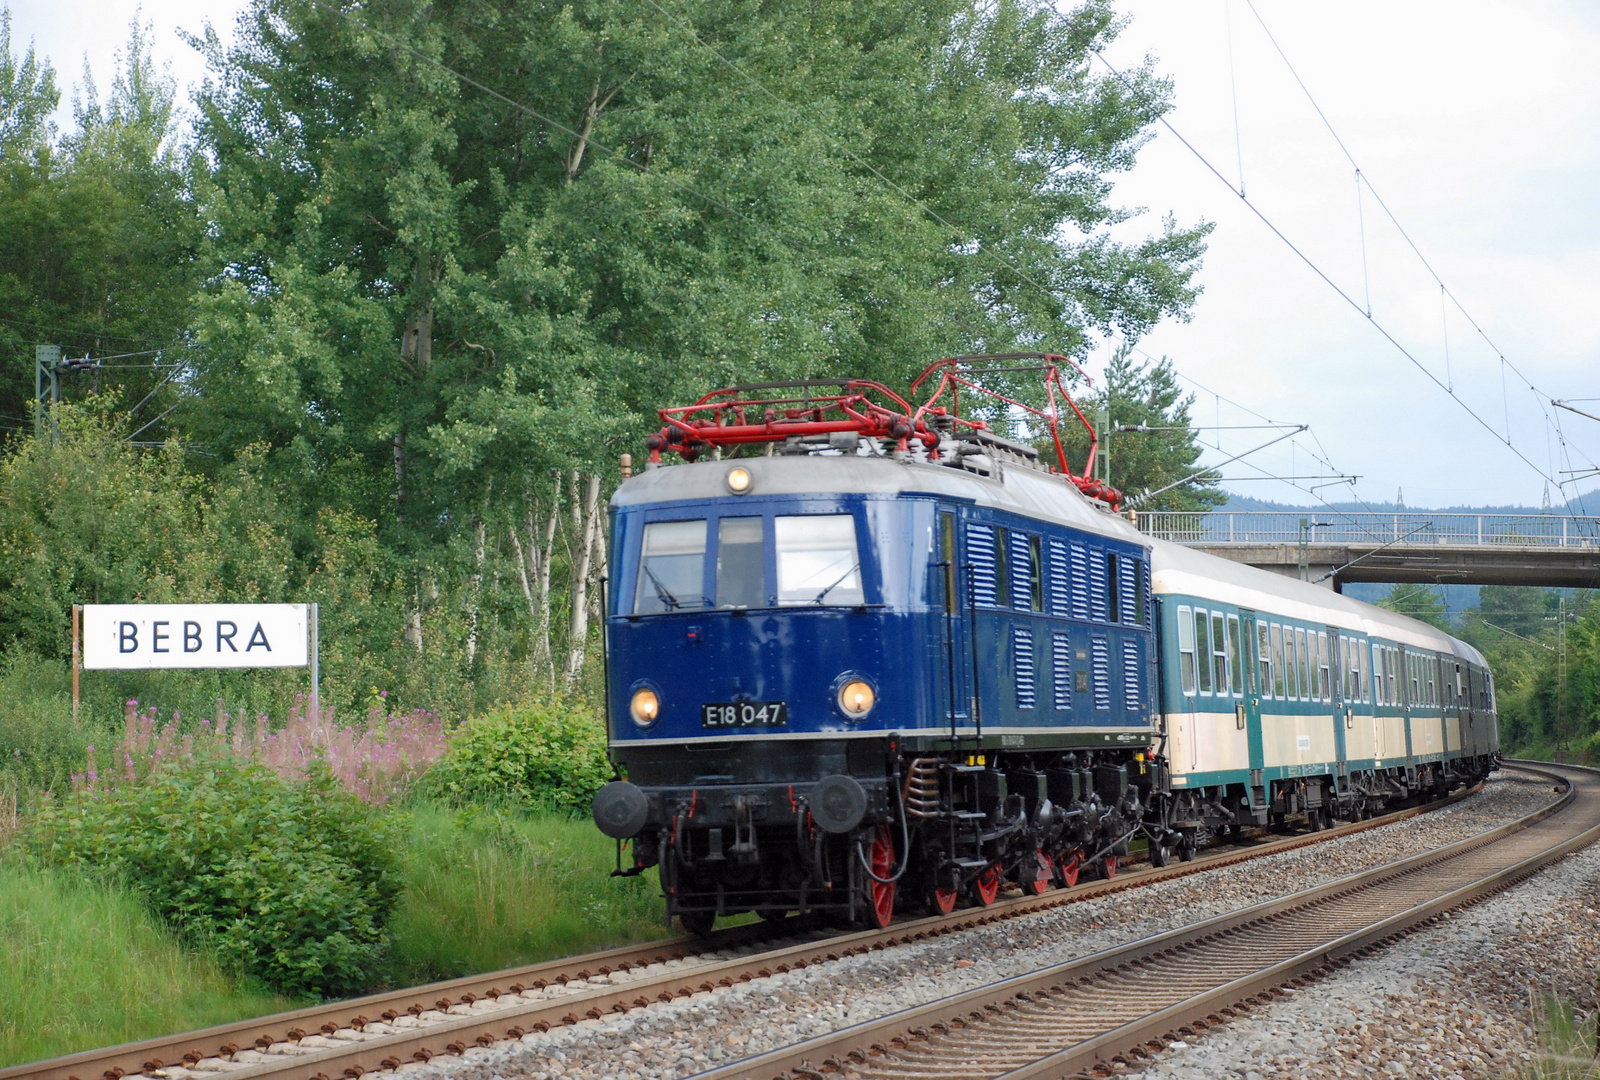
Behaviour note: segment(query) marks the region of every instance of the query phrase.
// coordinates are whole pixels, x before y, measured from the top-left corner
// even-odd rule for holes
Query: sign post
[[[73,605],[73,709],[79,711],[79,670],[236,669],[310,667],[312,715],[320,716],[318,604],[122,604],[118,605]]]

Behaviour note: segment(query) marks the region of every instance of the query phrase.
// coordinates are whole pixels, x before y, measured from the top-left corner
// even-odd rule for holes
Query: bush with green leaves
[[[198,759],[171,763],[139,784],[95,785],[43,806],[29,820],[24,845],[43,863],[78,867],[135,889],[171,926],[211,945],[224,966],[253,977],[274,990],[297,996],[346,996],[371,987],[387,947],[387,924],[402,885],[398,838],[391,819],[344,792],[324,767],[302,782],[288,782],[263,766]]]
[[[586,808],[589,798],[613,776],[607,757],[605,726],[597,711],[581,703],[537,701],[499,708],[465,723],[453,736],[451,749],[432,769],[426,781],[434,793],[455,803],[510,805],[572,810]]]

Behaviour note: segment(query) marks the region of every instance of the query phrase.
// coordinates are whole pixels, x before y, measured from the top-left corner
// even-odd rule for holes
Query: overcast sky
[[[1215,395],[1278,421],[1310,424],[1312,433],[1246,459],[1278,477],[1326,474],[1314,451],[1359,484],[1320,488],[1321,498],[1390,502],[1401,488],[1410,506],[1499,503],[1540,506],[1547,480],[1600,461],[1600,422],[1550,408],[1548,398],[1600,399],[1600,78],[1600,5],[1457,0],[1303,2],[1247,0],[1141,0],[1123,6],[1134,18],[1107,58],[1125,68],[1150,53],[1176,84],[1172,124],[1229,182],[1219,180],[1169,132],[1160,132],[1118,188],[1122,202],[1150,210],[1126,235],[1149,230],[1161,214],[1216,223],[1201,279],[1205,290],[1189,323],[1166,323],[1138,344],[1202,387],[1196,422],[1232,426],[1262,422]],[[14,46],[32,41],[58,68],[66,101],[87,57],[103,93],[137,6],[132,0],[11,0]],[[203,68],[176,32],[199,31],[209,17],[227,35],[239,5],[230,0],[145,0],[155,49],[185,86],[200,80]],[[1438,283],[1367,190],[1358,202],[1354,170],[1269,41],[1257,11],[1369,181],[1466,312],[1441,297]],[[1357,303],[1354,309],[1268,229],[1234,191],[1242,181],[1246,197]],[[1315,496],[1278,481],[1242,481],[1229,486],[1246,495],[1310,504]],[[1268,440],[1272,430],[1205,432],[1231,454]],[[1385,328],[1459,400],[1435,384],[1378,331]],[[1258,475],[1241,462],[1224,469],[1230,478]],[[1565,456],[1548,417],[1558,417],[1568,445]],[[1535,394],[1499,357],[1503,356],[1539,388]],[[1599,399],[1576,406],[1599,414]]]

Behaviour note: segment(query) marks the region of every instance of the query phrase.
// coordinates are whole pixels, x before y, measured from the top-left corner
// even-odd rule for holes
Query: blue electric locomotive
[[[1039,357],[1050,397],[1046,411],[998,397],[1002,409],[1030,411],[1054,440],[1056,462],[955,412],[957,391],[974,392],[970,357],[942,362],[931,401],[916,409],[878,384],[852,382],[736,388],[662,414],[667,426],[650,440],[651,464],[614,495],[610,602],[605,616],[611,754],[621,777],[598,793],[593,814],[603,832],[631,844],[632,874],[657,865],[669,913],[700,933],[720,914],[827,911],[874,926],[887,925],[898,904],[948,912],[961,900],[987,905],[1007,882],[1035,892],[1075,883],[1082,868],[1110,877],[1135,836],[1146,836],[1153,860],[1189,855],[1213,831],[1294,813],[1361,812],[1374,800],[1408,794],[1404,768],[1371,785],[1358,769],[1317,789],[1301,769],[1198,773],[1195,684],[1158,677],[1157,551],[1188,565],[1206,557],[1150,541],[1113,511],[1118,493],[1073,473],[1060,450],[1059,407],[1070,406],[1053,357]],[[1184,711],[1183,767],[1172,777],[1168,714]],[[1196,662],[1166,627],[1167,672]],[[662,452],[676,453],[685,464],[665,467]],[[1238,667],[1258,671],[1241,646]],[[1353,602],[1313,589],[1335,606]]]

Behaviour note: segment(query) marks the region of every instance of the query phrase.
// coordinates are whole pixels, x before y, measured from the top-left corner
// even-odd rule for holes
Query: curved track
[[[1071,962],[996,983],[701,1074],[702,1080],[764,1080],[781,1076],[814,1077],[827,1073],[883,1079],[936,1076],[950,1080],[1045,1080],[1091,1071],[1105,1075],[1172,1041],[1222,1022],[1255,1003],[1346,963],[1456,909],[1505,889],[1600,836],[1600,772],[1573,766],[1529,766],[1524,769],[1566,783],[1567,791],[1556,803],[1523,819],[1448,847]]]
[[[1319,833],[1264,839],[1258,837],[1187,863],[1125,871],[1112,879],[1085,883],[1071,889],[1003,899],[991,906],[901,922],[886,930],[828,935],[803,918],[775,926],[748,925],[720,931],[707,940],[684,937],[616,949],[309,1008],[0,1070],[0,1080],[115,1080],[136,1074],[192,1080],[194,1074],[311,1080],[381,1069],[609,1014],[858,953],[937,936],[1290,850],[1378,827],[1455,803],[1473,793],[1475,788],[1439,802]]]

